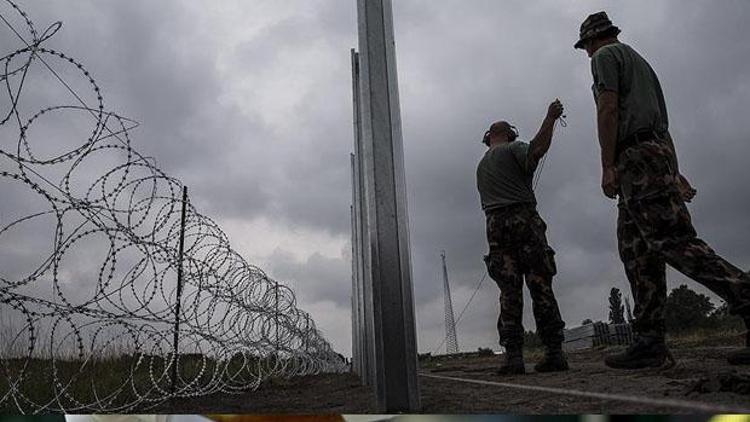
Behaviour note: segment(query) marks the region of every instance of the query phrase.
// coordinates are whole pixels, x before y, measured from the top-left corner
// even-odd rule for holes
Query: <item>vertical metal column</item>
[[[374,369],[375,388],[378,411],[389,412],[419,410],[419,395],[417,377],[417,354],[405,179],[400,111],[398,93],[392,8],[391,0],[358,0],[359,49],[361,138],[362,171],[364,182],[364,210],[366,215],[369,249],[364,251],[369,263],[369,280],[372,294]]]
[[[357,304],[358,292],[357,285],[357,281],[359,277],[357,265],[357,259],[359,248],[356,227],[356,217],[354,204],[355,200],[353,198],[353,203],[350,207],[351,225],[351,243],[352,247],[351,251],[352,263],[351,295],[350,294],[351,316],[352,342],[352,364],[351,368],[354,373],[361,375],[359,364],[360,360],[358,347],[359,348],[360,335],[358,330],[359,326],[359,315]],[[354,185],[357,183],[354,172],[355,165],[354,160],[354,154],[351,154],[352,180],[352,194],[354,198]]]
[[[372,343],[374,328],[374,322],[372,310],[372,288],[370,266],[370,242],[367,213],[365,211],[365,200],[364,196],[365,188],[363,172],[362,133],[362,117],[360,103],[360,77],[359,54],[352,48],[351,53],[352,67],[354,142],[354,168],[353,199],[355,215],[355,230],[358,248],[356,257],[357,275],[357,297],[356,310],[358,317],[358,329],[359,371],[360,379],[363,385],[374,385],[375,363]]]

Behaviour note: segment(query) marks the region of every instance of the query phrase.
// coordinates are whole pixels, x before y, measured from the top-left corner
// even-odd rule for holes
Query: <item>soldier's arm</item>
[[[670,133],[666,132],[664,136],[666,142],[672,152],[673,157],[671,165],[672,164],[674,168],[674,169],[677,174],[680,174],[679,169],[679,163],[678,163],[676,151],[673,140]]]
[[[528,157],[530,168],[534,168],[536,164],[541,158],[549,150],[551,143],[555,121],[562,115],[563,107],[560,101],[556,99],[548,108],[547,113],[538,132],[530,142],[529,147],[529,153]]]
[[[604,170],[615,167],[615,149],[617,140],[618,124],[618,111],[617,107],[618,101],[618,95],[616,91],[606,90],[600,93],[597,100],[597,115],[598,137],[601,150],[601,163]]]
[[[677,176],[677,187],[684,201],[691,202],[696,195],[697,191],[690,183],[685,176],[680,173],[679,168],[679,164],[677,158],[676,150],[674,146],[674,143],[669,132],[665,133],[665,140],[667,144],[672,152],[672,158],[671,163]]]
[[[618,186],[617,175],[615,165],[615,149],[617,140],[618,126],[618,112],[617,108],[618,96],[617,91],[607,90],[600,91],[597,101],[597,116],[598,136],[601,149],[602,177],[602,181],[601,186],[605,196],[613,199],[617,196]]]

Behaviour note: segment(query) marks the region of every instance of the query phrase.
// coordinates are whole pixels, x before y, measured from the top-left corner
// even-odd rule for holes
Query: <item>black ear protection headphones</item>
[[[510,131],[509,136],[509,142],[513,142],[514,141],[518,138],[519,134],[518,129],[514,126],[509,124]],[[493,129],[489,128],[484,134],[482,142],[483,143],[488,146],[489,146],[490,141],[491,131]]]
[[[516,127],[512,125],[509,125],[511,132],[509,135],[509,142],[513,142],[514,141],[518,138],[519,134],[519,133]]]
[[[487,146],[489,146],[490,135],[491,131],[488,129],[484,134],[482,141],[482,143],[486,145]]]

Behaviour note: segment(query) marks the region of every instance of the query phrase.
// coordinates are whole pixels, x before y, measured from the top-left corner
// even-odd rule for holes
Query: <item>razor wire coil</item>
[[[13,0],[0,7],[0,20],[22,43],[16,51],[0,52],[0,131],[0,199],[15,188],[44,206],[0,224],[0,410],[28,413],[51,412],[81,413],[98,412],[124,412],[153,408],[168,399],[197,397],[218,393],[236,393],[256,389],[264,380],[345,370],[345,363],[315,326],[309,314],[299,309],[292,290],[267,276],[261,269],[246,262],[232,247],[218,224],[181,199],[182,183],[157,167],[154,160],[139,153],[131,144],[130,131],[139,124],[106,109],[102,91],[84,65],[64,53],[42,46],[63,27],[58,21],[39,34],[29,16]],[[33,139],[33,132],[51,115],[86,115],[94,125],[79,145],[45,157]],[[43,107],[29,114],[22,110],[25,91],[38,68],[48,70],[75,98],[77,103]],[[29,270],[6,274],[3,267],[12,267],[11,252],[23,246],[15,232],[52,222],[52,233],[40,260]],[[86,84],[94,101],[93,107],[54,70],[57,63],[72,67]],[[181,305],[178,350],[172,348],[177,300]],[[183,266],[182,296],[177,298],[176,273]],[[89,165],[114,162],[102,172],[91,173]],[[177,243],[184,229],[184,259],[179,259]],[[76,254],[100,255],[102,261],[81,260]],[[15,19],[23,23],[25,36],[10,22]],[[181,206],[186,206],[185,227],[180,227]],[[79,275],[74,270],[88,265],[94,270]],[[172,380],[172,368],[177,367],[177,379]],[[4,133],[15,133],[16,139],[8,139]]]

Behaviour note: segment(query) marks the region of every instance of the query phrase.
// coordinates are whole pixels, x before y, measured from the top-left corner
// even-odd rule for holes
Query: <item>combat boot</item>
[[[525,366],[522,351],[522,346],[507,346],[504,355],[505,357],[503,365],[496,371],[496,375],[516,375],[525,374]]]
[[[569,369],[567,361],[560,344],[558,344],[551,347],[546,347],[544,356],[542,360],[536,364],[534,368],[536,372],[542,373],[547,372],[552,372],[565,371]]]
[[[733,365],[746,365],[750,364],[750,319],[746,319],[745,323],[748,329],[746,333],[745,343],[745,347],[737,350],[730,353],[727,357],[728,362]]]
[[[637,336],[634,341],[624,352],[606,356],[605,359],[605,364],[611,368],[624,369],[638,369],[648,367],[659,367],[663,365],[670,355],[665,343],[663,337],[642,336]]]

